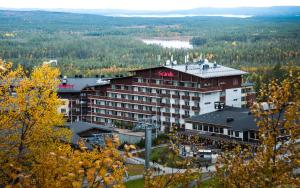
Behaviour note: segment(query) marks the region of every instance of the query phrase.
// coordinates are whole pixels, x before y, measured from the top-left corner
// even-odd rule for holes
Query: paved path
[[[161,169],[161,171],[154,174],[156,176],[166,174],[180,173],[184,173],[186,170],[187,169],[182,169],[176,168],[166,167],[157,163],[150,162],[150,166],[153,167],[157,167]],[[145,160],[141,158],[135,157],[131,157],[133,158],[127,158],[126,161],[127,163],[136,164],[145,164]],[[215,166],[216,165],[211,165],[213,166],[209,166],[206,170],[206,168],[201,168],[201,173],[205,173],[212,172],[216,171]],[[131,176],[126,179],[126,181],[140,179],[144,176],[142,175],[137,175],[135,176]],[[199,168],[196,168],[192,170],[199,171]]]

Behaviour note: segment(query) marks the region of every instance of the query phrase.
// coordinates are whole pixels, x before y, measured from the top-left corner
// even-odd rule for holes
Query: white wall
[[[226,89],[225,92],[226,97],[225,102],[226,105],[229,106],[237,107],[241,108],[242,105],[241,100],[241,88],[235,88],[231,89]]]
[[[216,111],[215,107],[214,106],[214,102],[220,101],[220,92],[213,92],[211,93],[206,93],[202,94],[200,102],[200,114],[210,113],[211,112]],[[204,103],[209,103],[210,101],[210,104],[206,104]]]

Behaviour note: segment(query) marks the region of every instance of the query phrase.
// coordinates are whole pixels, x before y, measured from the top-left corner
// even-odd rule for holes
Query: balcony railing
[[[150,87],[159,88],[165,88],[179,90],[183,90],[187,91],[186,90],[202,92],[206,92],[210,91],[221,90],[221,88],[219,87],[213,87],[201,88],[185,87],[181,86],[165,85],[159,84],[147,83],[143,83],[133,82],[133,85]]]
[[[90,105],[89,108],[96,108],[94,107],[98,108],[110,110],[114,110],[118,111],[127,112],[137,113],[146,114],[152,115],[156,114],[156,111],[149,111],[134,109],[125,108],[121,107],[117,107],[111,106],[102,105],[92,104],[94,105]]]
[[[101,99],[105,101],[117,102],[121,102],[125,103],[141,105],[146,105],[162,107],[169,106],[168,104],[158,103],[153,102],[149,102],[137,100],[133,100],[117,98],[113,98],[104,96],[90,95],[89,97],[92,99]]]

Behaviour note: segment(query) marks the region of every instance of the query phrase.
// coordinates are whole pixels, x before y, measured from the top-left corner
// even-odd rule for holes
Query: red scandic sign
[[[61,89],[70,89],[74,87],[74,85],[72,84],[60,84],[59,87]]]
[[[159,71],[158,74],[159,76],[166,77],[174,77],[175,76],[173,72],[169,71]]]

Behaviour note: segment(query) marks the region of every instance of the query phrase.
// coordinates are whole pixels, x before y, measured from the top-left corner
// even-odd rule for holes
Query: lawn
[[[132,180],[125,183],[126,188],[143,188],[144,186],[144,179],[138,179],[136,180]]]
[[[126,165],[128,173],[129,176],[140,175],[142,175],[144,172],[144,165],[138,164],[129,164],[127,165]]]
[[[222,188],[222,187],[218,182],[216,179],[217,178],[211,178],[211,179],[203,181],[200,186],[202,187],[200,188],[212,188],[210,187],[218,188]],[[144,179],[139,179],[135,180],[129,181],[125,183],[126,188],[143,188],[144,186]]]
[[[152,162],[156,162],[162,165],[165,165],[169,167],[180,168],[182,168],[183,167],[181,163],[185,161],[184,160],[182,157],[176,155],[167,147],[162,147],[158,148],[152,149],[150,157],[150,159]],[[138,157],[145,158],[145,156],[144,152],[137,154]]]

